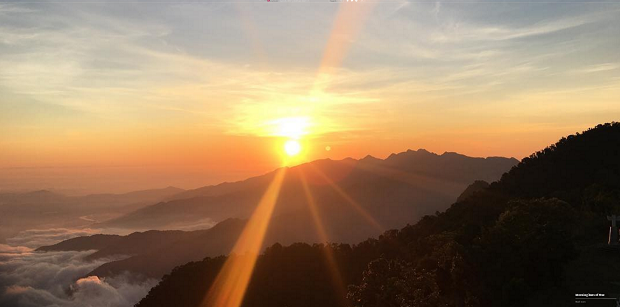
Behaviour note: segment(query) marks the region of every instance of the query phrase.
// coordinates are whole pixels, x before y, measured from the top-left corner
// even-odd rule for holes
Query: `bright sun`
[[[288,140],[284,145],[284,149],[287,155],[293,157],[291,156],[295,156],[300,153],[301,149],[301,146],[299,142],[295,140]]]

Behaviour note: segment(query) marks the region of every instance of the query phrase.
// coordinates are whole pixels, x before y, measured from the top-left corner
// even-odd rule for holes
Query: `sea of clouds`
[[[115,259],[100,259],[93,261],[84,261],[84,257],[94,251],[70,252],[34,252],[35,248],[44,245],[53,244],[62,240],[82,235],[88,235],[94,232],[87,229],[76,230],[59,228],[44,230],[30,230],[20,233],[15,237],[7,240],[7,244],[0,244],[0,306],[13,307],[47,306],[70,307],[86,306],[99,307],[117,307],[132,306],[148,293],[150,289],[158,282],[154,279],[142,280],[128,274],[116,276],[111,278],[100,278],[96,276],[86,276],[90,271],[102,264]]]

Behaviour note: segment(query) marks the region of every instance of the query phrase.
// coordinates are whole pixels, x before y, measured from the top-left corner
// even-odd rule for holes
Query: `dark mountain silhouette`
[[[102,248],[98,249],[98,251],[86,257],[87,260],[104,258],[116,255],[135,255],[144,253],[161,248],[190,235],[189,233],[181,231],[148,231],[144,232],[136,232],[122,237],[122,239],[115,242]]]
[[[346,159],[337,161],[331,160],[320,160],[287,169],[286,175],[276,207],[275,215],[287,215],[291,218],[303,218],[307,209],[306,198],[301,182],[302,175],[307,177],[316,201],[323,209],[327,219],[338,219],[348,216],[356,216],[344,197],[328,183],[332,182],[376,218],[378,223],[386,228],[399,227],[426,214],[445,209],[464,190],[467,185],[475,180],[495,181],[519,161],[515,159],[497,158],[473,158],[453,153],[434,154],[422,149],[392,155],[384,160],[368,157],[362,160]],[[213,224],[228,218],[248,218],[275,175],[275,171],[270,173],[238,182],[206,187],[174,195],[171,200],[143,208],[121,217],[103,223],[98,226],[143,229],[174,229],[183,226]],[[360,228],[358,237],[351,238],[344,234],[334,234],[336,239],[348,242],[379,234]]]
[[[489,183],[485,181],[481,180],[476,180],[476,181],[467,187],[461,194],[457,199],[457,202],[461,202],[472,196],[474,194],[480,191],[482,191],[489,187]]]
[[[53,245],[40,247],[35,250],[40,252],[57,251],[76,251],[97,250],[84,258],[86,261],[124,255],[126,259],[109,262],[94,270],[91,275],[97,275],[101,277],[112,276],[129,271],[145,277],[159,278],[176,266],[191,261],[199,260],[207,256],[216,256],[228,253],[231,249],[243,228],[245,221],[236,219],[228,219],[207,230],[187,231],[156,231],[136,232],[125,236],[100,234],[69,239]],[[171,254],[168,250],[176,251]]]
[[[392,155],[383,161],[369,156],[359,161],[348,159],[339,161],[321,160],[287,169],[285,178],[277,205],[265,238],[264,248],[275,243],[288,244],[295,242],[322,242],[323,238],[319,237],[301,182],[301,176],[305,176],[330,241],[356,242],[381,233],[382,229],[372,224],[341,196],[343,191],[378,222],[383,229],[401,226],[426,214],[441,210],[454,200],[472,178],[499,178],[502,172],[510,168],[517,160],[502,158],[472,158],[456,154],[435,155],[424,150],[418,150]],[[179,238],[163,238],[163,233],[155,231],[149,233],[153,241],[158,241],[150,248],[140,243],[133,245],[131,237],[139,238],[133,234],[108,247],[103,248],[88,258],[109,256],[115,254],[131,255],[130,258],[106,264],[92,272],[100,276],[111,276],[124,271],[128,271],[151,277],[159,278],[176,266],[187,262],[228,253],[232,247],[251,212],[272,180],[275,172],[236,183],[229,183],[186,192],[174,196],[174,198],[192,196],[193,198],[172,200],[147,207],[105,224],[109,228],[130,223],[137,227],[145,228],[153,224],[165,225],[169,228],[176,224],[199,223],[209,218],[215,221],[225,220],[208,230],[179,233]],[[329,182],[336,183],[341,192],[330,186]],[[229,221],[229,217],[243,217]]]
[[[76,251],[99,250],[103,249],[117,242],[123,238],[119,235],[115,235],[95,234],[97,235],[79,237],[66,240],[56,244],[48,246],[43,246],[36,249],[36,251],[46,252],[49,251]]]
[[[219,223],[211,229],[186,232],[176,240],[162,244],[157,244],[146,248],[143,252],[131,257],[122,260],[114,261],[104,264],[94,270],[87,275],[94,275],[102,277],[113,276],[129,271],[135,273],[140,276],[155,278],[160,278],[176,266],[191,261],[197,261],[202,259],[207,256],[212,257],[229,253],[244,227],[245,221],[234,219],[230,219]]]
[[[149,251],[154,250],[191,235],[191,232],[177,231],[147,231],[145,232],[136,232],[125,236],[113,235],[102,235],[100,234],[69,239],[53,245],[39,247],[35,251],[71,251],[96,250],[96,252],[86,257],[86,260],[91,260],[113,256],[124,255],[130,256],[145,253]]]
[[[620,279],[617,251],[600,248],[605,245],[608,227],[607,214],[620,213],[620,123],[604,124],[569,137],[525,159],[498,181],[454,204],[443,213],[426,216],[414,225],[386,232],[377,239],[369,239],[355,245],[342,244],[324,245],[295,244],[285,247],[276,243],[259,258],[242,306],[342,306],[345,294],[348,306],[378,307],[383,306],[566,306],[574,304],[574,293],[615,293]],[[218,257],[190,263],[176,268],[162,279],[137,306],[199,306],[226,258]],[[332,250],[347,293],[339,291],[333,285],[332,273],[323,257],[326,247]]]

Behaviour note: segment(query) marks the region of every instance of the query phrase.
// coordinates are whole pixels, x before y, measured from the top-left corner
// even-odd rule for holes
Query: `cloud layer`
[[[104,307],[117,307],[132,306],[142,298],[157,281],[153,280],[143,280],[127,274],[105,279],[101,279],[96,276],[85,276],[92,270],[98,266],[113,259],[99,259],[88,263],[82,259],[93,251],[77,252],[34,252],[32,248],[25,246],[20,246],[0,244],[0,306],[14,306],[18,307],[41,306],[76,307],[81,306]],[[33,241],[27,241],[25,233],[19,238],[8,241],[24,243],[30,247],[34,241],[50,243],[49,238],[76,235],[76,231],[52,229],[47,233],[41,230],[27,232]]]

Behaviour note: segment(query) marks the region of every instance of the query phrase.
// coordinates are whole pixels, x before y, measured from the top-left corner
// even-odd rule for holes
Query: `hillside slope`
[[[336,289],[328,264],[323,258],[325,247],[333,250],[344,285],[340,288],[347,289],[347,306],[567,306],[574,303],[574,293],[614,291],[620,281],[620,266],[616,265],[618,253],[598,248],[606,242],[608,225],[605,215],[620,212],[620,124],[612,123],[598,126],[583,133],[568,137],[526,159],[490,187],[454,204],[444,213],[426,216],[414,225],[386,232],[377,239],[370,239],[355,245],[316,245],[296,244],[286,247],[276,244],[260,256],[242,306],[343,306],[344,293]],[[137,306],[199,306],[225,259],[221,257],[190,263],[176,268],[159,283]]]
[[[245,224],[245,220],[228,219],[209,229],[192,231],[155,231],[135,232],[125,236],[100,234],[69,239],[50,246],[43,246],[36,249],[37,252],[63,251],[81,251],[96,250],[92,254],[86,255],[85,260],[90,261],[98,259],[114,258],[114,256],[126,256],[126,258],[105,263],[88,274],[103,277],[115,276],[124,272],[131,272],[137,277],[159,278],[176,266],[191,261],[201,260],[205,257],[228,254],[243,228]],[[173,253],[167,252],[171,250],[175,251]]]

